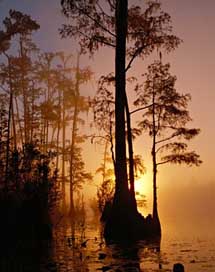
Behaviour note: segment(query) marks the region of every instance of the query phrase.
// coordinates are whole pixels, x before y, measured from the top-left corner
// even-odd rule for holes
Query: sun
[[[151,180],[152,180],[150,175],[145,174],[135,181],[135,192],[138,210],[142,215],[146,216],[151,213],[152,199],[152,184]]]
[[[145,197],[149,198],[150,197],[152,188],[151,189],[150,176],[146,174],[145,174],[139,178],[140,179],[135,180],[135,191],[137,198],[142,196],[141,195],[147,196]]]

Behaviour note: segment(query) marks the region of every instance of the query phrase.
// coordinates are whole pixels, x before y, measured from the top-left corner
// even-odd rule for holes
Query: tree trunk
[[[115,76],[116,80],[115,99],[115,141],[116,164],[116,185],[114,199],[114,203],[119,209],[124,208],[128,205],[129,192],[128,185],[128,180],[126,162],[126,151],[125,128],[125,100],[126,76],[125,67],[126,45],[127,23],[127,14],[128,4],[127,0],[118,0],[116,10],[116,42],[115,65]]]
[[[13,136],[14,148],[16,151],[17,147],[17,138],[16,127],[15,120],[14,111],[13,96],[12,98],[12,106],[11,110],[12,118],[13,132]]]
[[[106,178],[106,169],[107,157],[107,153],[108,143],[110,142],[106,141],[105,144],[104,154],[103,161],[103,167],[102,180],[102,184],[105,182]]]
[[[128,0],[116,0],[116,43],[115,66],[115,78],[116,82],[115,89],[115,151],[116,155],[115,166],[115,174],[116,178],[115,191],[112,209],[107,219],[104,231],[104,235],[107,241],[114,240],[114,241],[127,239],[128,240],[139,239],[143,232],[144,220],[138,213],[136,209],[134,209],[136,202],[134,194],[133,203],[128,185],[128,181],[126,159],[126,142],[125,123],[126,101],[126,72],[125,68],[126,56],[126,46],[127,24]],[[130,145],[130,154],[132,154],[132,150]],[[132,175],[132,169],[129,174]]]
[[[157,199],[157,166],[156,161],[155,144],[154,139],[153,140],[152,156],[153,160],[153,218],[158,218]],[[156,137],[152,137],[154,138]]]
[[[23,50],[23,43],[21,39],[21,37],[19,42],[20,44],[20,55],[22,62],[21,81],[21,85],[23,97],[23,101],[24,119],[24,144],[29,143],[29,129],[28,124],[29,126],[28,106],[28,102],[26,90],[24,80],[25,82],[25,74],[23,62],[25,57]]]
[[[79,55],[78,55],[76,72],[76,76],[75,93],[75,98],[74,111],[73,118],[72,135],[70,159],[70,215],[73,216],[74,216],[74,196],[73,198],[74,190],[74,175],[73,171],[74,165],[74,157],[76,137],[77,127],[78,110],[79,92],[79,77],[80,79],[79,72]]]
[[[47,70],[48,68],[47,75],[48,75],[47,82],[47,101],[49,104],[50,98],[50,74],[51,62],[51,58],[48,58],[47,61]],[[47,153],[48,147],[49,131],[49,120],[48,116],[46,116],[47,120],[46,118],[46,133],[45,146],[45,150]]]
[[[31,114],[30,124],[30,128],[29,126],[30,131],[29,136],[30,142],[33,142],[34,137],[35,135],[34,136],[35,131],[34,122],[36,122],[36,117],[34,120],[36,108],[35,105],[35,100],[36,100],[34,91],[33,89],[32,91],[30,105],[31,103],[31,109],[30,114],[31,112],[30,116]],[[34,90],[34,85],[33,84],[33,88]]]
[[[66,131],[65,108],[65,96],[63,92],[63,96],[62,111],[62,199],[63,211],[65,211],[66,204],[65,201],[65,192],[66,194],[65,187],[65,137]]]
[[[6,158],[5,175],[5,190],[7,193],[8,189],[8,182],[9,166],[10,148],[10,137],[11,119],[12,110],[13,98],[13,94],[11,78],[11,63],[10,58],[9,56],[5,54],[5,55],[7,58],[8,62],[9,78],[10,91],[9,106],[8,113],[7,130],[7,134],[6,151]]]
[[[21,145],[22,147],[23,145],[23,134],[21,122],[20,118],[19,109],[17,98],[15,95],[15,99],[16,111],[17,119],[19,130]]]
[[[153,170],[153,220],[154,228],[155,232],[160,234],[161,232],[161,227],[159,218],[158,214],[157,199],[157,171],[156,152],[156,136],[157,132],[156,128],[155,111],[155,91],[153,88],[152,105],[152,109],[153,127],[153,141],[152,152]]]
[[[113,164],[114,170],[114,174],[116,177],[116,166],[115,162],[114,147],[113,139],[112,126],[111,115],[109,116],[110,120],[109,119],[110,123],[109,131],[110,143],[110,148],[111,156]]]
[[[129,150],[129,172],[130,190],[131,204],[133,209],[136,211],[137,211],[137,205],[135,195],[135,184],[134,173],[134,169],[133,150],[132,134],[131,129],[131,121],[129,109],[127,97],[125,97],[126,101],[126,106],[125,104],[126,110],[127,129],[127,130],[128,152]]]
[[[52,126],[51,137],[50,144],[53,149],[55,135],[56,131],[56,127]]]
[[[61,95],[59,90],[58,92],[58,107],[59,113],[57,123],[57,131],[56,146],[57,157],[56,160],[56,167],[58,170],[59,164],[59,144],[60,132],[61,116]]]

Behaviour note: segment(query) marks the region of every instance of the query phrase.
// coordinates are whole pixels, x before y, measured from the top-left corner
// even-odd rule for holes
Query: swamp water
[[[135,272],[140,271],[144,272],[155,271],[172,271],[173,264],[177,262],[183,263],[185,267],[185,272],[215,272],[215,236],[214,225],[205,222],[205,225],[197,228],[196,224],[188,226],[169,224],[163,225],[163,232],[160,246],[157,244],[147,244],[140,242],[130,246],[126,245],[120,247],[116,245],[106,246],[101,234],[101,227],[97,221],[88,221],[85,225],[81,224],[71,228],[71,226],[63,224],[54,230],[54,240],[47,247],[41,246],[41,248],[35,252],[26,250],[18,252],[15,250],[8,257],[7,262],[4,258],[0,265],[0,272],[7,272],[83,272],[88,271],[92,272],[101,271]]]

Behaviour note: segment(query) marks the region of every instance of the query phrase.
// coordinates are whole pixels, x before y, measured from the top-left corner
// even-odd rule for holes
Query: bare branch
[[[115,10],[116,8],[113,2],[110,1],[112,0],[107,0],[107,1],[109,4],[112,10]]]
[[[155,142],[157,143],[154,144],[158,144],[164,142],[165,142],[172,139],[177,136],[179,135],[173,134],[171,136],[161,140]]]
[[[170,162],[174,160],[165,160],[167,161],[160,162],[155,165],[159,166],[157,165],[162,165]]]
[[[137,109],[130,112],[130,116],[131,115],[139,111],[149,108],[153,106],[153,104],[143,107]]]
[[[94,35],[93,38],[95,40],[100,43],[114,48],[116,47],[115,44],[110,43],[104,40],[105,37],[99,36]],[[93,39],[81,31],[80,30],[77,32],[86,38],[90,40],[91,40]]]
[[[128,63],[127,68],[126,66],[125,72],[126,72],[130,69],[132,64],[136,57],[138,57],[138,55],[140,55],[146,46],[141,46],[143,47],[138,47],[132,56],[129,62]]]

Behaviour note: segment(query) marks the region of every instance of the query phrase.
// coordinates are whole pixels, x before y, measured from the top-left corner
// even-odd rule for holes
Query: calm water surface
[[[101,229],[96,221],[87,222],[85,226],[79,225],[74,228],[62,226],[55,230],[54,238],[50,258],[46,258],[40,271],[55,271],[64,272],[68,271],[72,272],[97,271],[131,271],[141,271],[145,272],[154,271],[172,271],[173,263],[180,262],[184,264],[186,272],[202,272],[206,271],[215,272],[215,234],[214,227],[208,223],[201,226],[192,223],[183,225],[171,223],[163,226],[163,233],[160,248],[158,244],[147,244],[140,242],[131,246],[106,246],[101,235]]]

